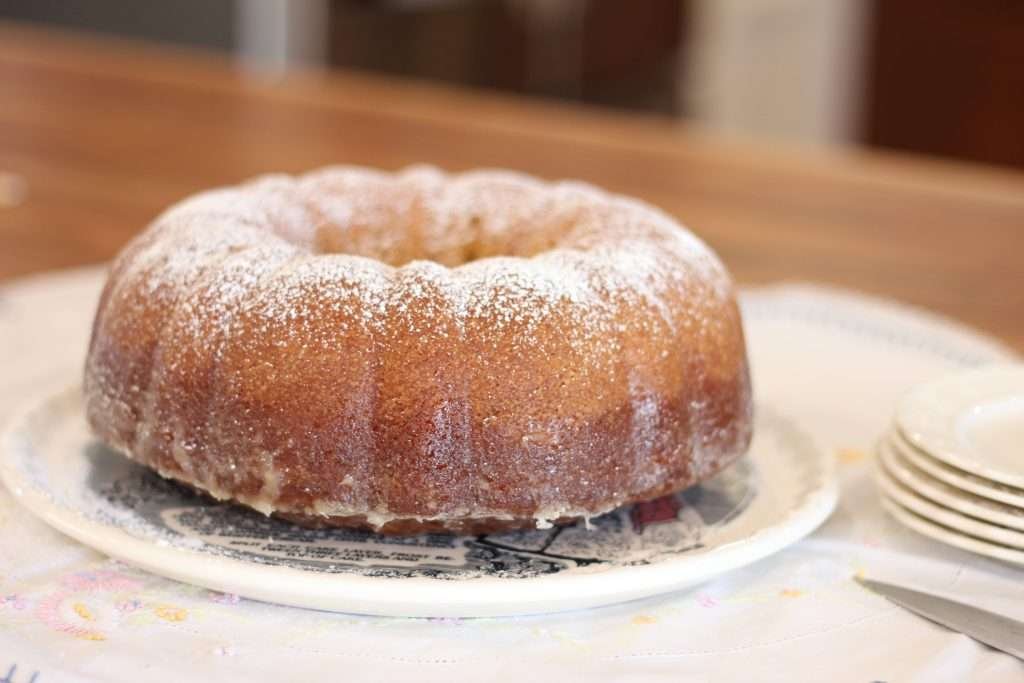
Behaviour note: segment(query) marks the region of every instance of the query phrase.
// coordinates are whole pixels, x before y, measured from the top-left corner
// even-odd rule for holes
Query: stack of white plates
[[[877,478],[885,506],[895,518],[916,531],[953,546],[1024,566],[1024,364],[972,370],[920,386],[900,402],[893,427],[878,444]]]

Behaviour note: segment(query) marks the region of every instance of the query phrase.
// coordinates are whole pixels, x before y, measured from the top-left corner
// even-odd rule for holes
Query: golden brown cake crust
[[[274,176],[192,197],[159,216],[114,262],[97,311],[85,372],[86,417],[101,440],[160,472],[211,494],[304,523],[362,527],[403,534],[443,530],[478,533],[593,516],[630,502],[652,499],[708,478],[746,451],[751,433],[750,384],[741,322],[728,274],[706,246],[665,214],[647,205],[578,183],[545,183],[523,175],[490,171],[452,175],[421,166],[393,174],[343,166],[296,177]]]

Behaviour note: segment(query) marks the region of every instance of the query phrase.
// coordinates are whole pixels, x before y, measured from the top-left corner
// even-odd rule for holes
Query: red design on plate
[[[630,515],[634,530],[638,534],[642,533],[646,526],[676,520],[682,505],[676,495],[672,494],[651,501],[638,503],[633,506]]]

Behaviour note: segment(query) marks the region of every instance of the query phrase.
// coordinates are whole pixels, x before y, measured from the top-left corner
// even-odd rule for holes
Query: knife
[[[895,585],[869,579],[854,577],[858,583],[904,608],[952,630],[968,636],[984,644],[1024,660],[1024,622],[966,604],[938,596]]]

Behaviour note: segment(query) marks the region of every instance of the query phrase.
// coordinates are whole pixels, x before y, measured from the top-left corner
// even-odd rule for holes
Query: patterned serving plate
[[[83,416],[80,389],[73,387],[50,397],[15,420],[5,436],[0,473],[10,491],[35,514],[62,532],[115,558],[173,579],[270,602],[344,612],[405,616],[491,616],[550,612],[609,604],[681,589],[767,556],[806,536],[823,522],[834,508],[837,492],[831,461],[790,420],[765,408],[759,409],[751,453],[705,484],[653,502],[626,507],[574,526],[473,537],[438,535],[396,539],[359,531],[303,529],[238,506],[214,501],[164,479],[99,444],[90,434]]]

